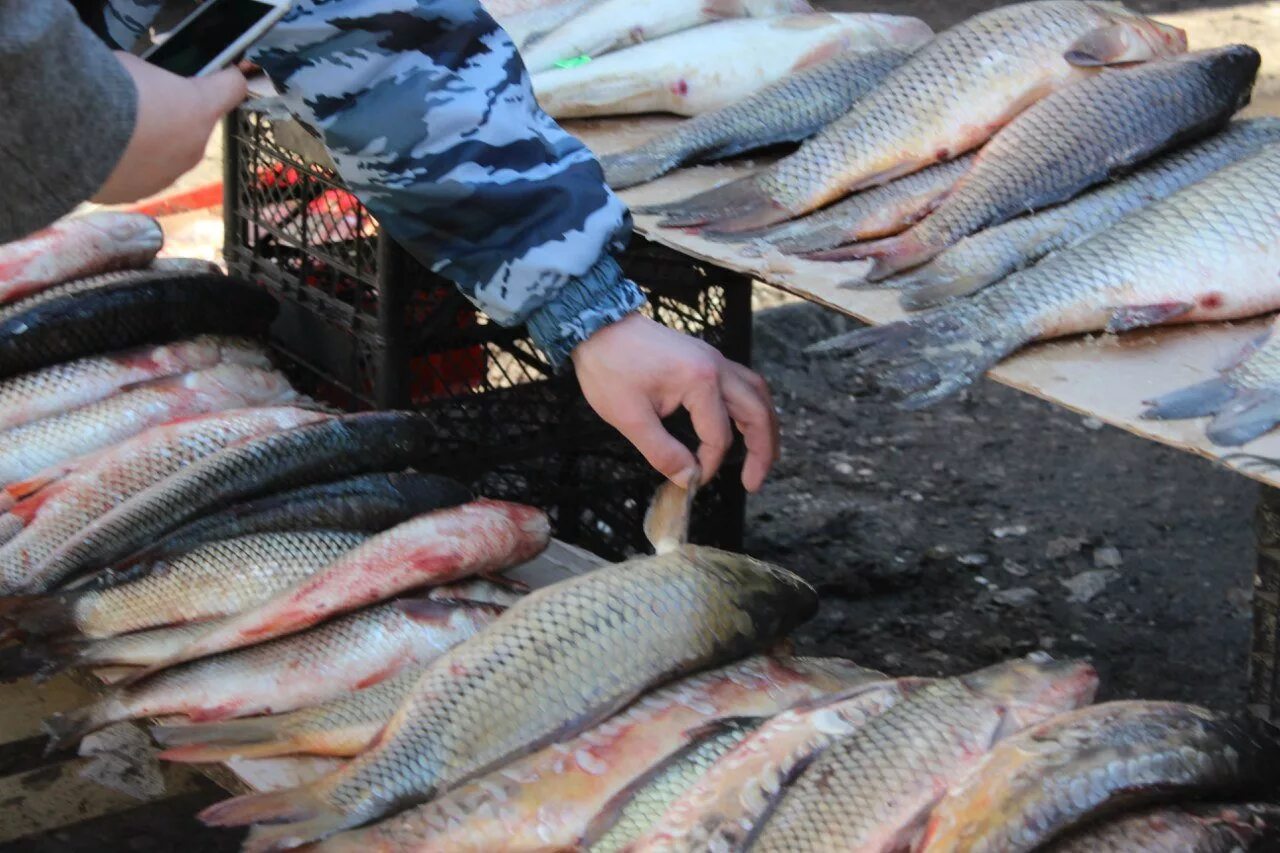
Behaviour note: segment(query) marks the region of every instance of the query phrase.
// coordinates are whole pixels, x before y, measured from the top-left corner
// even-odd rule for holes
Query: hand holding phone
[[[156,43],[142,54],[143,60],[173,73],[189,77],[206,76],[235,63],[247,49],[286,13],[292,4],[292,0],[207,0],[170,32],[158,37]]]

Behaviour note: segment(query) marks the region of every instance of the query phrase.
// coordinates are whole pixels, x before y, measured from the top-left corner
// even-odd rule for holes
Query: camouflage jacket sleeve
[[[475,0],[302,0],[256,47],[252,57],[269,74],[292,112],[321,133],[341,176],[393,237],[421,261],[452,280],[495,321],[507,325],[526,324],[537,343],[558,366],[578,343],[641,306],[644,296],[623,275],[613,255],[630,235],[628,210],[608,188],[595,157],[538,108],[524,67],[511,41]]]

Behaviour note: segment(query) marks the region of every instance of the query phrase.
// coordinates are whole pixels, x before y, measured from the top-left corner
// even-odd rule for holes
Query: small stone
[[[992,530],[992,535],[997,539],[1004,539],[1014,537],[1020,537],[1026,535],[1028,531],[1028,526],[1021,524],[1016,525],[997,527]]]
[[[1102,429],[1105,425],[1102,421],[1094,417],[1085,417],[1081,423],[1084,428],[1091,431],[1097,431]]]
[[[1015,577],[1025,577],[1030,574],[1030,570],[1023,565],[1011,559],[1005,559],[1002,564],[1002,569],[1007,573]]]
[[[1076,536],[1057,537],[1046,544],[1045,556],[1050,559],[1060,559],[1080,551],[1087,542],[1084,537]]]
[[[841,461],[835,464],[834,469],[843,476],[852,476],[856,471],[850,463]]]
[[[943,630],[936,630],[928,632],[928,636],[935,641],[941,641],[945,639],[947,635],[947,632]]]
[[[1093,562],[1095,566],[1100,569],[1111,568],[1118,568],[1124,563],[1120,552],[1117,548],[1109,546],[1105,546],[1095,550],[1093,554]]]
[[[1029,604],[1040,595],[1036,590],[1028,587],[1018,587],[999,591],[993,593],[993,600],[1000,605],[1011,607],[1023,607]]]
[[[951,548],[944,544],[938,544],[931,547],[925,551],[923,555],[925,559],[937,561],[945,559],[951,556],[953,552]]]
[[[1069,579],[1058,581],[1070,591],[1068,602],[1086,604],[1097,598],[1106,588],[1110,584],[1120,578],[1120,573],[1113,570],[1094,570],[1081,573]]]
[[[1046,651],[1051,651],[1057,646],[1057,640],[1051,636],[1040,637],[1039,644],[1042,649]]]
[[[987,555],[980,553],[970,553],[959,556],[957,559],[960,564],[969,567],[981,567],[987,565],[991,559]]]

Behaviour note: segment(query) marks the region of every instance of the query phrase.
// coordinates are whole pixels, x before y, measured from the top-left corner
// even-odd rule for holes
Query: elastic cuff
[[[557,369],[565,364],[574,348],[599,330],[638,310],[647,301],[639,288],[624,276],[620,266],[612,256],[605,256],[584,276],[572,280],[563,287],[552,300],[534,312],[526,323],[533,340]]]

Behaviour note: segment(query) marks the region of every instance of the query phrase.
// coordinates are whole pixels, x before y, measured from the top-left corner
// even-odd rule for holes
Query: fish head
[[[81,225],[93,228],[101,233],[109,245],[114,244],[129,251],[156,252],[162,247],[164,240],[161,226],[154,218],[141,213],[106,211],[88,215],[75,220]]]
[[[1093,7],[1103,21],[1099,27],[1081,37],[1065,54],[1071,64],[1084,67],[1128,64],[1175,56],[1187,52],[1188,42],[1185,31],[1132,11],[1117,3],[1094,3]]]
[[[732,597],[738,609],[750,617],[754,636],[759,638],[784,636],[817,613],[818,599],[815,589],[798,576],[783,568],[743,555],[706,547],[685,545],[676,553],[704,571],[715,576],[732,591]]]
[[[1033,655],[1026,658],[1006,662],[966,675],[961,679],[968,689],[1001,705],[1005,711],[1005,728],[1009,731],[1016,731],[1047,718],[1087,705],[1092,701],[1098,687],[1099,677],[1092,665],[1079,661],[1056,661],[1045,655]]]

